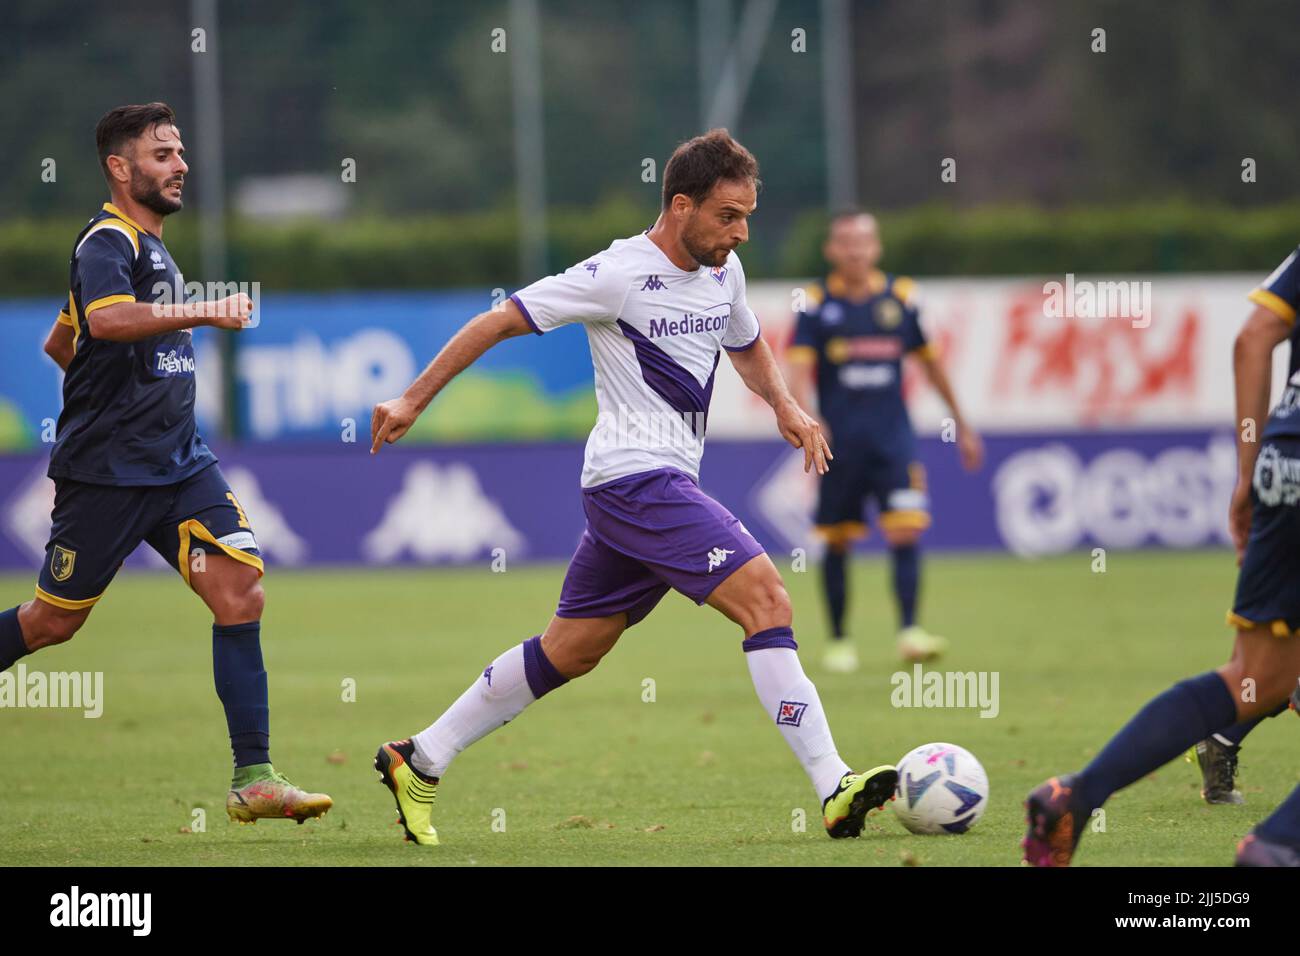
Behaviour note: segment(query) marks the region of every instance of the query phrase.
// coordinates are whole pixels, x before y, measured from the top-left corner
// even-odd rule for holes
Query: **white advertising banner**
[[[1245,297],[1267,273],[1164,276],[1062,276],[1038,278],[947,279],[918,280],[916,297],[924,330],[938,349],[965,412],[975,426],[989,433],[1108,429],[1231,428],[1234,415],[1232,367],[1233,338],[1254,306]],[[772,434],[771,416],[730,369],[720,369],[709,422],[710,437],[758,437]],[[793,332],[793,304],[802,283],[771,281],[749,283],[749,301],[762,322],[765,338],[781,358]],[[914,424],[921,434],[937,434],[947,410],[910,361],[903,373]],[[1279,396],[1285,376],[1287,348],[1275,353],[1273,396]]]

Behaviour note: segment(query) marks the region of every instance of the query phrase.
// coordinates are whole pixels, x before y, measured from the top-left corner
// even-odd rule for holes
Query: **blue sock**
[[[18,606],[0,613],[0,671],[4,671],[18,660],[30,653],[24,641],[18,619]]]
[[[216,689],[225,711],[234,759],[235,768],[269,762],[269,712],[267,674],[264,668],[260,646],[260,621],[230,626],[213,625],[213,664]]]
[[[847,603],[847,594],[846,553],[833,550],[828,548],[825,554],[823,564],[823,584],[834,638],[839,639],[844,636],[843,621]]]
[[[1222,678],[1212,671],[1180,682],[1153,699],[1115,735],[1102,751],[1080,774],[1075,786],[1087,809],[1100,808],[1109,796],[1162,766],[1199,741],[1232,725],[1236,720],[1235,702]]]
[[[1279,843],[1300,849],[1300,786],[1297,786],[1291,793],[1267,818],[1255,827],[1255,832],[1258,836],[1271,842]]]
[[[916,544],[891,548],[894,590],[899,610],[900,628],[908,628],[915,624],[916,608],[920,573],[919,550]]]
[[[1288,709],[1287,702],[1283,701],[1276,709],[1269,713],[1245,720],[1228,729],[1221,732],[1216,735],[1234,746],[1240,746],[1242,740],[1263,720],[1274,717]]]

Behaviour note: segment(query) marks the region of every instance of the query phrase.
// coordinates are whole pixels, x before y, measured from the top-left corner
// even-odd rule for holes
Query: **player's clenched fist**
[[[376,405],[372,417],[372,454],[377,453],[383,443],[392,443],[398,441],[408,430],[418,416],[419,410],[404,398],[397,398]]]
[[[230,330],[237,330],[246,327],[253,311],[253,301],[247,294],[238,293],[211,303],[208,319],[211,326]]]

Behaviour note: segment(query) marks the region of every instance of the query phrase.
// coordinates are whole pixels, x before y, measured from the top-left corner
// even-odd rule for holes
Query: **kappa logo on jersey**
[[[591,275],[594,279],[600,262],[593,261],[584,264],[584,267]]]
[[[153,270],[165,270],[167,266],[163,263],[161,253],[156,250],[151,252],[150,259],[153,265]]]
[[[651,275],[642,286],[641,291],[658,291],[667,288],[658,275]]]
[[[712,267],[710,271],[711,276],[717,281],[719,285],[723,285],[725,282],[727,271],[727,267]]]
[[[61,583],[67,581],[73,573],[77,551],[70,550],[56,544],[52,553],[50,566],[51,574],[54,580]]]
[[[779,705],[776,723],[780,725],[796,726],[801,726],[802,718],[807,708],[807,703],[802,702],[782,700]]]
[[[735,553],[735,551],[726,549],[719,547],[715,547],[708,555],[708,571],[710,572],[724,563],[727,557]]]

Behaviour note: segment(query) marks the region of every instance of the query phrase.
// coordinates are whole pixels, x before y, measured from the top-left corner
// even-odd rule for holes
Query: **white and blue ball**
[[[989,799],[989,786],[986,772],[977,759],[964,748],[948,743],[930,743],[911,750],[898,764],[897,799],[891,804],[898,819],[906,829],[917,834],[958,834],[967,832],[984,814]]]

